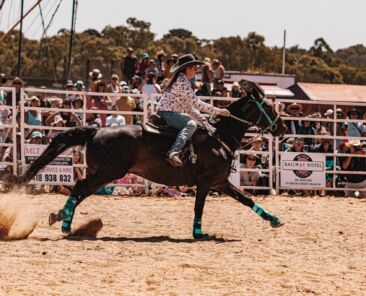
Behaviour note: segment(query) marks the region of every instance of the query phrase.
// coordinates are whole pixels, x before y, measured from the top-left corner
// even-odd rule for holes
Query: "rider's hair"
[[[167,91],[170,89],[177,79],[180,73],[185,73],[185,72],[187,68],[188,67],[183,67],[185,68],[178,70],[180,71],[175,72],[169,82],[166,88],[166,92]]]

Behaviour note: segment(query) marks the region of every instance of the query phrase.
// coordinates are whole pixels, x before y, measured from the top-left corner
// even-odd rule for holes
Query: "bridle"
[[[269,130],[273,132],[277,129],[277,122],[280,118],[279,114],[277,114],[276,118],[272,120],[268,113],[266,111],[263,107],[264,103],[265,105],[265,101],[263,98],[261,102],[260,102],[251,94],[249,98],[249,102],[246,103],[242,108],[242,109],[246,109],[247,106],[251,101],[255,103],[260,112],[260,115],[255,125],[258,125],[264,115],[268,122],[268,124],[264,129],[260,128],[260,134],[262,135],[268,131]],[[238,121],[249,125],[253,125],[253,123],[249,121],[245,120],[233,115],[230,115],[230,118],[232,118]]]

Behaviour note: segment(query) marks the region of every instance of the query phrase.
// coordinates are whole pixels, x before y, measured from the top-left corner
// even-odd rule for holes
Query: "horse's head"
[[[241,119],[248,121],[251,125],[255,125],[260,128],[262,132],[269,132],[275,136],[280,136],[285,133],[286,127],[283,121],[273,107],[269,104],[265,98],[263,90],[255,83],[246,80],[245,84],[246,96],[244,96],[237,101],[231,104],[228,108],[232,115]]]

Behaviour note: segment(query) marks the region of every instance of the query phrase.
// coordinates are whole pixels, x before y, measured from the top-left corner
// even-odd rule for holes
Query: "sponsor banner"
[[[72,162],[73,158],[72,148],[68,149],[57,157],[48,165],[40,171],[37,174],[29,184],[38,184],[61,185],[74,185],[74,175]],[[25,160],[27,167],[49,146],[45,145],[27,144],[25,146]]]
[[[309,189],[320,188],[325,187],[325,155],[321,153],[293,152],[281,152],[281,172],[280,181],[281,187],[287,187],[301,189]]]

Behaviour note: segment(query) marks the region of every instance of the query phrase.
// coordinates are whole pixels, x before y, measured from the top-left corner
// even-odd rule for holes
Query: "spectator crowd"
[[[120,64],[121,79],[117,73],[113,73],[108,77],[97,68],[89,72],[90,80],[85,82],[79,80],[75,82],[68,80],[65,86],[65,95],[58,95],[47,93],[46,88],[41,86],[40,91],[29,96],[24,92],[25,110],[23,121],[27,124],[25,138],[28,143],[49,144],[56,135],[64,128],[85,125],[100,127],[109,127],[141,123],[141,115],[131,113],[143,110],[145,96],[150,106],[157,104],[158,97],[166,88],[171,77],[170,69],[178,60],[178,54],[167,55],[162,49],[153,57],[145,52],[139,59],[129,47]],[[365,159],[356,155],[364,155],[366,146],[362,141],[349,139],[349,137],[366,137],[366,131],[366,112],[352,107],[347,113],[340,108],[325,110],[321,112],[305,112],[303,106],[298,103],[287,104],[280,103],[279,111],[287,126],[287,134],[292,135],[281,142],[280,151],[356,154],[350,157],[342,156],[326,156],[326,168],[330,170],[365,171]],[[218,59],[211,59],[207,57],[200,69],[200,80],[193,79],[191,82],[196,94],[200,96],[231,97],[238,98],[246,94],[245,85],[235,81],[229,88],[225,82],[225,68]],[[248,153],[241,156],[241,168],[246,169],[253,169],[253,171],[245,170],[240,173],[240,186],[269,186],[269,175],[260,171],[269,168],[268,149],[268,138],[257,137],[253,139],[245,138],[241,141]],[[11,124],[14,117],[20,126],[20,113],[17,108],[21,99],[21,89],[26,83],[18,77],[8,80],[5,74],[0,74],[0,87],[5,86],[15,87],[15,98],[11,91],[0,90],[0,142],[21,144],[19,132],[14,141],[12,129],[1,125]],[[339,187],[366,189],[366,175],[348,174],[326,174],[326,186],[331,188],[334,180]],[[178,195],[185,194],[192,189],[155,187],[151,189],[155,194]],[[13,162],[12,147],[1,147],[0,156],[3,162]],[[136,176],[127,176],[115,183],[134,184],[144,182]],[[125,191],[115,190],[121,194],[144,194],[139,188],[134,186],[128,187]],[[218,100],[213,103],[218,107],[222,108],[230,104],[230,100]],[[270,194],[269,190],[257,189],[247,189],[253,194]],[[74,156],[76,163],[83,163],[82,151],[76,151]],[[67,194],[71,188],[59,186],[54,190]],[[290,194],[305,195],[306,191],[289,191]],[[82,177],[79,169],[74,172],[76,181]],[[36,129],[40,126],[47,126],[51,129]],[[359,191],[359,196],[366,196],[366,192]],[[332,139],[332,135],[344,138]],[[325,195],[327,191],[321,191],[319,195]],[[53,108],[62,109],[54,112]],[[329,122],[322,120],[316,119],[329,119]]]

